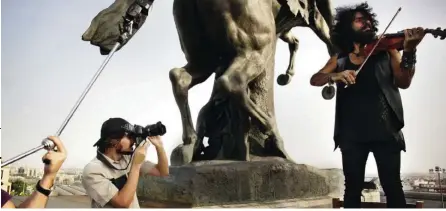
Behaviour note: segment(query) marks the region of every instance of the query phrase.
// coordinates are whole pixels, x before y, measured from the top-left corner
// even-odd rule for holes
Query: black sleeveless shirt
[[[338,131],[337,142],[341,148],[347,148],[354,143],[365,143],[387,141],[397,142],[401,143],[402,134],[396,127],[398,119],[388,102],[379,85],[375,72],[376,71],[374,59],[372,55],[357,76],[355,84],[345,88],[343,83],[338,84],[337,99],[337,105]],[[349,70],[357,70],[360,65],[354,65],[347,56],[344,67],[344,69],[338,71]],[[401,145],[402,149],[405,150],[405,146]]]

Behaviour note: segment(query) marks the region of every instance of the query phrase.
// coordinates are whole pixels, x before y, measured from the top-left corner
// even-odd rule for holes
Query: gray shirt
[[[118,170],[110,168],[95,157],[95,158],[88,163],[84,168],[83,173],[82,183],[88,195],[91,199],[91,208],[115,208],[111,205],[110,201],[119,191],[117,187],[112,183],[110,179],[118,178],[124,175],[128,175],[131,168],[131,163],[126,170]],[[131,161],[132,157],[128,155],[124,155],[122,159],[118,161],[115,161],[106,156],[101,153],[105,157],[107,161],[118,169],[122,169],[126,168]],[[138,200],[136,193],[135,193],[133,201],[128,208],[140,208]]]

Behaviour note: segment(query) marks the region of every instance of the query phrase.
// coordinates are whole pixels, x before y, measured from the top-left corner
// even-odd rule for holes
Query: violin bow
[[[372,49],[358,69],[358,70],[355,71],[355,75],[357,75],[362,69],[365,64],[376,48],[384,36],[385,33],[394,20],[401,10],[402,9],[400,6],[399,8],[393,17],[379,37],[378,41],[375,44]],[[343,88],[347,88],[349,86],[347,85]]]

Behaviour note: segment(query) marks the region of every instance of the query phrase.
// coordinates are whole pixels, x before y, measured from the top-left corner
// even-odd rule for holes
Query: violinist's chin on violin
[[[310,84],[319,87],[325,86],[322,95],[326,99],[331,99],[336,95],[335,121],[334,132],[335,150],[338,146],[341,150],[342,164],[345,180],[344,208],[361,208],[361,196],[365,167],[369,153],[373,152],[378,169],[380,180],[387,199],[387,208],[406,208],[406,202],[400,179],[401,150],[405,151],[405,142],[402,130],[404,125],[403,105],[399,89],[406,89],[410,87],[415,72],[417,60],[417,48],[427,34],[442,40],[446,39],[446,31],[440,28],[432,29],[417,27],[406,29],[396,33],[387,33],[387,29],[401,10],[400,7],[386,28],[378,35],[378,23],[371,7],[366,3],[337,8],[331,35],[332,42],[340,52],[332,57],[322,68],[311,77]],[[334,83],[341,88],[335,89]],[[344,88],[347,84],[348,88]]]

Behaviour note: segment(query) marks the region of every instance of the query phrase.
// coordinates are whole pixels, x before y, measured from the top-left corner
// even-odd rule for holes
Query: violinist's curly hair
[[[336,8],[336,15],[334,19],[334,24],[331,35],[331,40],[334,45],[339,48],[340,52],[347,53],[353,51],[353,45],[352,40],[353,30],[351,26],[357,12],[360,12],[369,17],[371,21],[371,30],[377,33],[378,22],[376,19],[376,14],[372,12],[372,8],[366,2],[355,5],[345,6]]]

